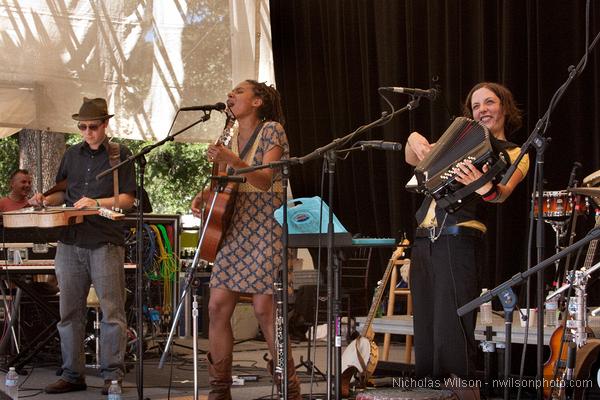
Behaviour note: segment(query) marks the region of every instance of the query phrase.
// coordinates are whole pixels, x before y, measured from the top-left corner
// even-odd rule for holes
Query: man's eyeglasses
[[[89,128],[91,131],[95,131],[99,128],[101,124],[85,124],[79,123],[77,126],[79,130],[83,132],[84,131]]]

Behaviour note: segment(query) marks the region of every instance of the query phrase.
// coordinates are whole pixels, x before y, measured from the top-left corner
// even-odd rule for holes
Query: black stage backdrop
[[[444,95],[433,102],[423,99],[418,109],[399,116],[386,126],[363,134],[361,140],[380,139],[405,143],[410,132],[416,130],[435,141],[461,112],[461,104],[471,86],[482,80],[502,82],[511,89],[524,113],[524,127],[509,139],[522,145],[546,109],[553,94],[567,79],[569,66],[577,64],[585,52],[585,1],[545,0],[541,1],[341,0],[270,0],[276,84],[282,94],[292,155],[301,156],[378,118],[386,106],[377,93],[377,87],[392,86],[427,88],[438,85]],[[404,161],[403,152],[370,151],[351,153],[348,158],[336,163],[334,211],[350,232],[375,237],[398,237],[405,231],[411,239],[415,226],[414,215],[422,196],[408,193],[404,188],[413,171]],[[600,168],[600,47],[599,43],[591,53],[585,71],[572,84],[553,113],[547,135],[552,138],[545,159],[546,190],[561,190],[566,188],[573,161],[581,161],[580,180]],[[482,285],[492,287],[526,268],[529,199],[532,191],[533,175],[530,168],[530,174],[505,204],[490,207],[487,244],[488,255]],[[321,191],[321,160],[292,168],[291,184],[295,197],[320,195]],[[600,2],[591,1],[590,42],[600,30]],[[554,252],[554,231],[546,227],[546,257]],[[373,279],[379,279],[390,253],[381,252]],[[392,93],[390,97],[397,108],[405,105],[409,97]],[[593,225],[593,217],[579,225]]]

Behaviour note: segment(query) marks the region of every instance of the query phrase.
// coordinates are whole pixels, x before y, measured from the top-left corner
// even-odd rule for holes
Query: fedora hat
[[[105,99],[101,98],[97,98],[91,99],[84,97],[83,99],[83,103],[80,108],[79,113],[71,115],[73,119],[79,121],[104,120],[113,117],[113,114],[108,114],[107,103]]]

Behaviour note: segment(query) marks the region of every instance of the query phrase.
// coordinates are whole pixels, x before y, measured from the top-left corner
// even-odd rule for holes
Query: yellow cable
[[[170,258],[165,250],[163,240],[159,230],[154,224],[150,226],[155,233],[157,240],[159,251],[159,256],[157,260],[156,259],[157,266],[163,279],[163,313],[166,314],[170,313],[172,307],[171,300],[171,296],[170,271]]]

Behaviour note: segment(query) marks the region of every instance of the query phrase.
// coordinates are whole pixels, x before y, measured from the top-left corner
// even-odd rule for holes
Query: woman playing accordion
[[[474,378],[475,370],[476,342],[474,338],[475,312],[468,314],[461,318],[457,316],[456,309],[479,295],[478,262],[483,259],[485,226],[478,218],[485,202],[503,202],[525,176],[529,166],[528,158],[524,156],[516,171],[506,185],[496,184],[492,180],[480,179],[490,168],[490,163],[483,163],[480,167],[474,163],[474,157],[468,157],[452,165],[446,174],[466,188],[475,183],[477,197],[474,201],[466,202],[451,213],[439,205],[434,196],[427,196],[416,214],[418,225],[411,257],[410,281],[414,304],[414,320],[416,371],[417,377],[443,378],[453,374],[466,378]],[[464,104],[464,116],[472,119],[487,128],[496,146],[513,161],[521,151],[517,146],[507,141],[507,136],[521,127],[521,111],[517,108],[510,90],[497,83],[484,82],[476,85],[471,89]],[[436,147],[416,131],[409,136],[405,149],[405,159],[408,164],[416,166]]]

